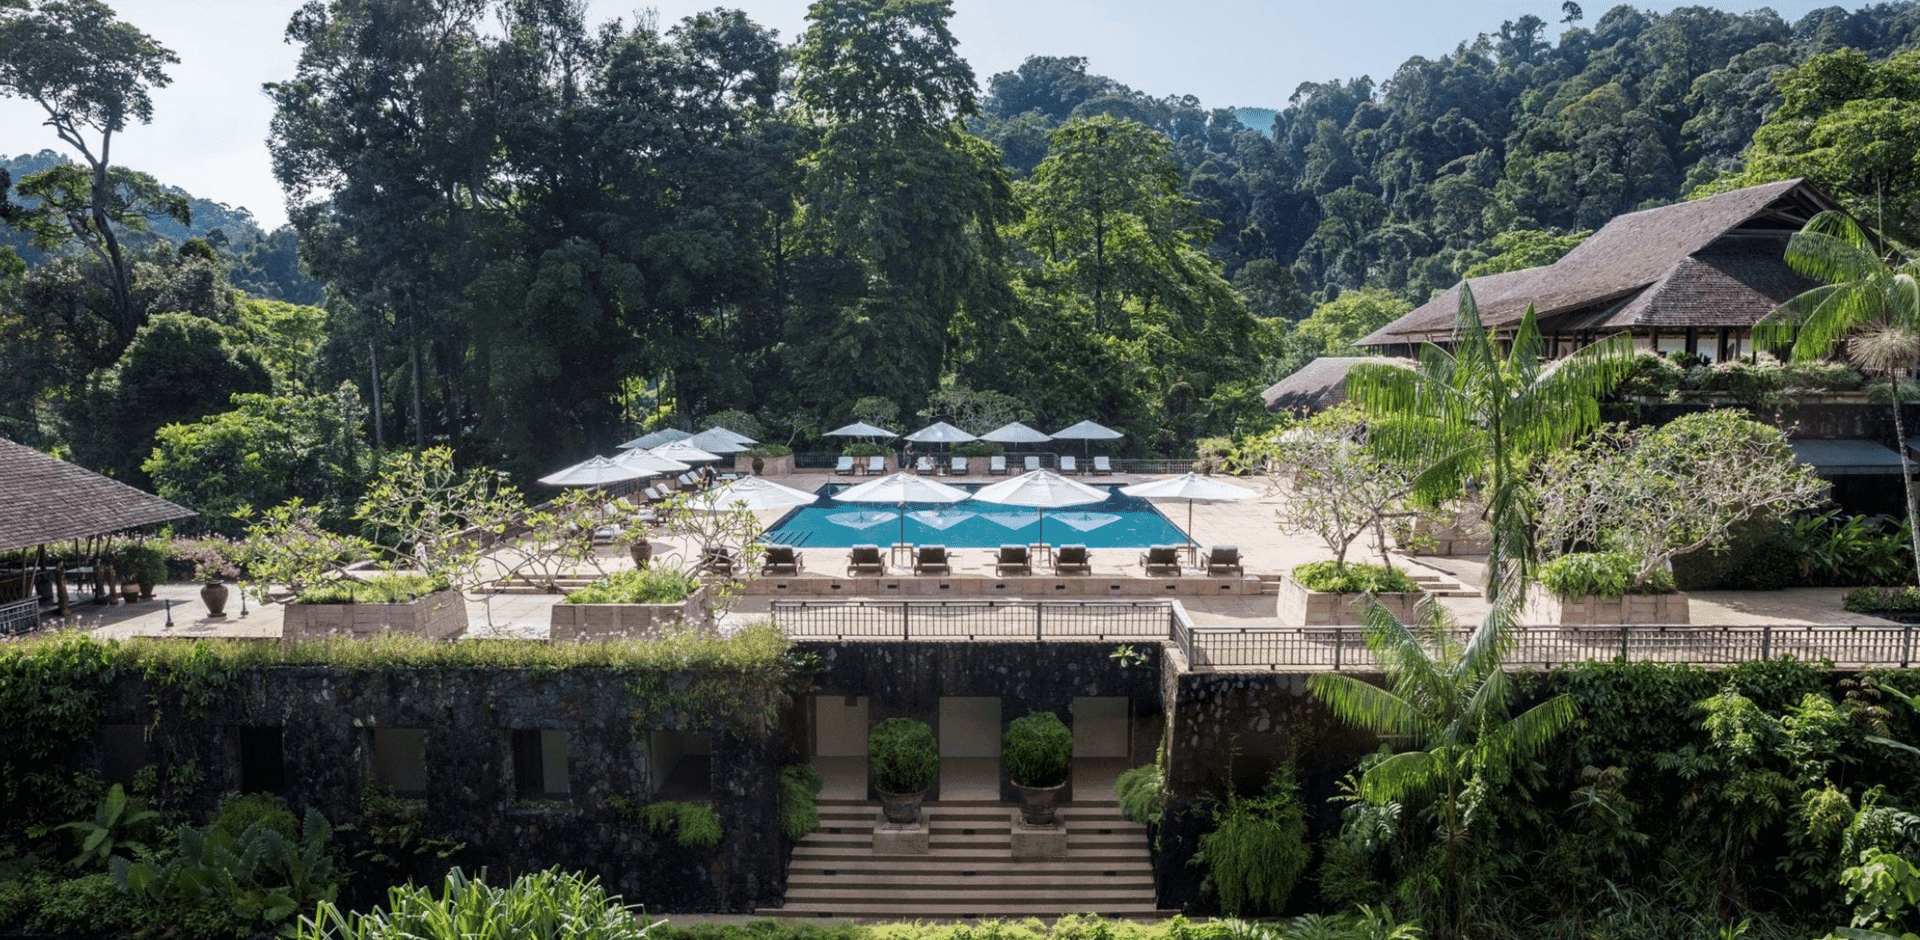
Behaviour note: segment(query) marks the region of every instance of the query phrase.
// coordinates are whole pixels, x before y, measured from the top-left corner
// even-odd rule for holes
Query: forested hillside
[[[1558,24],[1526,15],[1387,75],[1302,84],[1278,112],[1135,90],[1097,74],[1098,62],[1044,55],[982,80],[957,53],[944,0],[839,0],[815,5],[806,33],[789,44],[737,12],[715,11],[674,24],[590,23],[564,1],[335,0],[301,9],[287,29],[301,59],[294,79],[271,87],[273,168],[289,196],[293,224],[269,235],[226,207],[198,201],[121,168],[98,169],[122,198],[121,231],[150,218],[153,236],[130,237],[124,287],[86,209],[86,172],[48,180],[56,152],[12,159],[14,246],[38,224],[45,250],[0,285],[0,429],[36,444],[146,452],[107,403],[115,393],[152,315],[189,312],[155,348],[202,334],[223,385],[203,385],[175,413],[139,415],[133,430],[219,418],[229,391],[275,390],[284,408],[256,404],[231,426],[271,430],[260,415],[328,414],[332,430],[392,446],[448,442],[465,456],[529,474],[611,447],[643,424],[686,423],[729,408],[759,415],[772,439],[800,441],[855,416],[885,420],[995,415],[1055,426],[1090,417],[1124,429],[1135,453],[1187,454],[1195,438],[1249,429],[1265,420],[1257,392],[1313,355],[1331,353],[1464,275],[1549,262],[1614,215],[1757,179],[1809,172],[1848,204],[1886,206],[1885,191],[1920,192],[1913,171],[1866,161],[1862,134],[1900,148],[1920,59],[1891,56],[1920,40],[1920,9],[1911,3],[1820,10],[1792,24],[1765,9],[1742,15],[1693,6],[1658,16],[1621,5],[1590,19],[1569,2]],[[315,304],[327,285],[327,311],[284,316],[218,299],[222,290]],[[293,354],[250,346],[281,320],[306,328]],[[1886,118],[1855,121],[1853,136],[1807,132],[1854,107]],[[297,380],[252,371],[275,357],[302,366]],[[66,202],[35,216],[27,179]],[[1904,202],[1875,220],[1906,233]],[[108,469],[140,477],[139,461],[121,455]]]

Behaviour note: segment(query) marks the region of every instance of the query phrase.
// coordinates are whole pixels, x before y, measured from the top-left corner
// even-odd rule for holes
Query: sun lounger
[[[932,458],[926,455],[918,456],[915,466],[915,471],[920,474],[925,475],[931,475],[937,472],[937,468]]]
[[[853,475],[855,471],[854,457],[844,455],[839,457],[834,470],[835,474],[840,475]]]
[[[1209,577],[1244,576],[1244,569],[1237,545],[1229,544],[1211,546],[1206,562],[1206,570]]]
[[[1182,566],[1179,556],[1180,546],[1160,545],[1151,547],[1140,556],[1140,563],[1147,576],[1165,576],[1178,577],[1182,575]]]
[[[885,461],[885,457],[880,455],[876,455],[869,458],[865,468],[866,475],[884,475],[886,471]]]
[[[1040,457],[1033,455],[1029,455],[1024,458],[1024,469],[1028,472],[1032,472],[1041,469]]]
[[[1020,575],[1032,575],[1032,569],[1029,550],[1025,545],[1001,545],[997,551],[995,559],[995,571],[997,576]]]
[[[848,576],[867,575],[885,576],[886,568],[885,562],[882,560],[880,547],[876,545],[856,545],[851,548],[847,568]]]
[[[736,567],[736,562],[731,549],[725,546],[708,546],[703,551],[700,566],[702,570],[717,575],[733,577]]]
[[[1059,458],[1059,472],[1062,474],[1073,474],[1078,473],[1078,468],[1076,459],[1069,455],[1064,455]]]
[[[792,546],[780,545],[770,545],[765,547],[762,570],[762,575],[773,575],[782,574],[797,575],[803,566],[803,557]]]
[[[1091,571],[1091,563],[1090,552],[1085,544],[1069,544],[1060,546],[1055,554],[1054,567],[1056,575],[1089,575]]]
[[[969,458],[962,456],[956,456],[951,458],[949,471],[950,475],[961,476],[968,475],[970,471]]]
[[[1093,473],[1097,475],[1110,475],[1114,472],[1108,456],[1103,455],[1093,457]]]
[[[943,545],[922,545],[915,550],[913,570],[915,574],[937,574],[950,575],[952,571],[948,549]]]
[[[989,459],[988,471],[989,475],[1005,475],[1009,472],[1007,466],[1005,455],[993,455]]]

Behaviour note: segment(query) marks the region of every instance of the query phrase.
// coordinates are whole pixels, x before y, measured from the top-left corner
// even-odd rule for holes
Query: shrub
[[[931,729],[924,721],[893,717],[872,727],[869,735],[868,750],[877,789],[885,792],[903,794],[923,791],[931,787],[939,776],[940,760],[935,738]]]
[[[952,453],[957,456],[976,457],[989,457],[1003,454],[1007,451],[1003,444],[991,441],[971,441],[957,444],[952,447]]]
[[[1617,598],[1629,593],[1660,593],[1673,590],[1672,574],[1664,570],[1658,570],[1642,584],[1633,584],[1633,578],[1640,566],[1632,557],[1612,552],[1570,553],[1549,562],[1539,568],[1538,578],[1541,584],[1555,594],[1563,596],[1595,596],[1605,598]]]
[[[1907,612],[1920,611],[1920,588],[1910,586],[1897,588],[1879,587],[1864,587],[1848,591],[1844,597],[1843,606],[1846,611],[1861,613],[1870,613],[1884,611]]]
[[[387,906],[364,913],[345,912],[331,903],[321,903],[312,918],[302,918],[294,935],[301,940],[642,940],[648,929],[618,897],[609,898],[596,879],[555,869],[522,876],[503,888],[491,888],[484,882],[485,872],[469,879],[458,867],[447,874],[441,894],[409,884],[389,889]]]
[[[1671,359],[1648,352],[1643,352],[1635,359],[1626,376],[1615,389],[1620,396],[1656,399],[1665,399],[1679,387],[1687,373],[1683,367]]]
[[[1220,898],[1222,909],[1230,915],[1259,912],[1280,913],[1310,858],[1304,812],[1296,797],[1297,786],[1289,769],[1281,769],[1270,782],[1266,795],[1250,798],[1231,796],[1213,810],[1214,829],[1200,837],[1196,862],[1208,866],[1208,883]]]
[[[816,797],[823,785],[823,780],[817,769],[807,763],[784,766],[780,773],[783,795],[781,810],[782,828],[789,838],[797,841],[819,826],[819,818]]]
[[[669,801],[656,801],[647,804],[643,811],[643,817],[649,829],[656,834],[671,831],[677,845],[692,848],[711,848],[721,843],[723,831],[719,818],[710,806],[698,803]]]
[[[578,604],[622,603],[627,604],[669,604],[684,601],[700,588],[700,581],[696,575],[666,567],[652,567],[640,570],[616,572],[566,597],[565,603]]]
[[[854,442],[846,445],[842,451],[842,455],[858,457],[883,456],[890,453],[889,449],[878,444],[870,442]]]
[[[753,446],[741,452],[738,456],[748,458],[774,458],[788,456],[793,453],[792,448],[786,444],[776,443],[761,443]]]
[[[1159,825],[1165,806],[1164,773],[1160,765],[1156,763],[1133,768],[1122,773],[1115,783],[1114,791],[1122,815],[1129,820],[1147,825]]]
[[[1342,564],[1330,560],[1299,565],[1292,572],[1294,579],[1309,590],[1330,593],[1413,593],[1421,591],[1418,584],[1403,571],[1388,566],[1354,562]]]
[[[1071,762],[1073,741],[1071,732],[1053,712],[1036,710],[1011,722],[1005,735],[1002,757],[1003,765],[1013,784],[1030,787],[1053,787],[1065,784]]]
[[[429,594],[449,589],[451,585],[445,577],[420,574],[387,574],[373,577],[361,582],[347,581],[335,582],[306,590],[293,600],[297,604],[344,604],[407,603]]]

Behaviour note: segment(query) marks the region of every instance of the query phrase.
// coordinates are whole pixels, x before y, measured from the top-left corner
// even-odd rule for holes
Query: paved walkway
[[[151,636],[278,637],[281,615],[278,605],[258,605],[249,600],[243,616],[238,592],[228,604],[229,616],[219,620],[208,618],[196,584],[162,584],[154,601],[111,607],[77,606],[70,624],[104,637]],[[1332,558],[1325,545],[1313,536],[1281,533],[1273,515],[1282,498],[1257,477],[1237,481],[1264,493],[1260,498],[1236,503],[1195,504],[1192,508],[1192,539],[1201,546],[1228,543],[1239,545],[1249,573],[1274,578],[1302,563]],[[1880,619],[1843,611],[1840,588],[1804,588],[1775,591],[1706,591],[1690,593],[1692,623],[1702,625],[1760,625],[1885,623]],[[469,602],[469,637],[545,639],[550,609],[558,595],[502,594]],[[1180,600],[1197,626],[1272,626],[1277,602],[1271,594],[1240,596],[1182,596]],[[1483,582],[1483,557],[1395,556],[1395,560],[1477,589]],[[1137,549],[1094,550],[1094,572],[1096,577],[1139,576]],[[765,618],[773,597],[746,595],[726,615],[723,624],[739,625]],[[991,576],[990,552],[981,549],[956,551],[956,576]],[[1441,602],[1464,624],[1476,623],[1486,613],[1486,604],[1477,597],[1445,597]],[[804,553],[810,570],[832,575],[845,563],[843,549],[817,549]],[[598,550],[595,567],[602,572],[632,568],[624,546],[605,546]],[[823,471],[772,478],[787,485],[812,490],[835,479]],[[1154,502],[1177,525],[1186,526],[1188,506],[1178,499]],[[665,536],[653,538],[657,553],[686,553],[686,547]],[[1376,551],[1356,544],[1348,558],[1378,561]],[[1095,482],[1123,484],[1152,478],[1118,475]],[[762,513],[762,524],[772,525],[784,512]],[[172,626],[167,626],[170,599]]]

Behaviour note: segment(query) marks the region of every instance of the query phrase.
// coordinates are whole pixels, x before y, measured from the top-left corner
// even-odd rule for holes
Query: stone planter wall
[[[1690,622],[1687,595],[1683,592],[1625,596],[1618,598],[1555,595],[1536,585],[1529,587],[1525,606],[1518,621],[1523,624],[1611,625],[1626,624],[1686,624]]]
[[[794,458],[792,454],[787,456],[758,458],[762,463],[761,476],[786,476],[795,474]],[[736,470],[748,473],[753,472],[753,462],[756,458],[740,456],[735,459]]]
[[[572,642],[648,638],[684,624],[693,624],[708,630],[714,624],[706,606],[711,590],[704,587],[682,602],[673,604],[554,604],[551,610],[550,640],[554,642]]]
[[[1276,622],[1284,626],[1305,626],[1361,624],[1365,600],[1370,596],[1403,622],[1412,622],[1417,605],[1425,593],[1339,594],[1309,590],[1291,577],[1285,577],[1278,596]]]
[[[465,631],[468,621],[465,598],[457,591],[451,589],[423,596],[409,603],[329,604],[288,604],[283,607],[282,639],[287,642],[331,636],[366,638],[385,632],[401,632],[438,639],[456,637]]]

